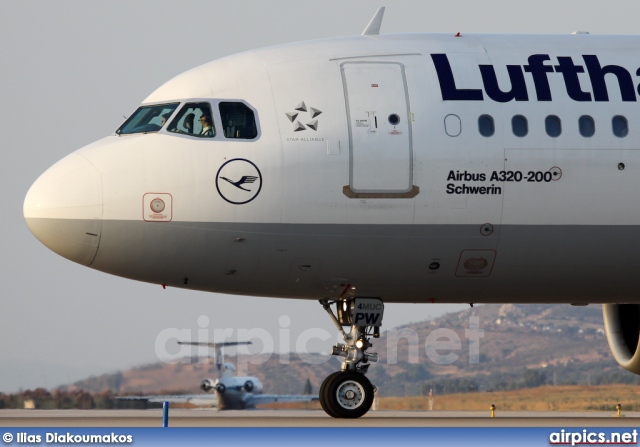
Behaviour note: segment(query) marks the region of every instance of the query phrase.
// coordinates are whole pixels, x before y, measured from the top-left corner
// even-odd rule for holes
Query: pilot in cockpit
[[[171,113],[165,113],[167,114],[163,114],[161,118],[161,122],[160,127],[162,128],[165,124],[169,117],[170,117]]]
[[[205,113],[203,113],[199,120],[200,120],[202,127],[202,129],[200,133],[201,136],[208,136],[210,137],[214,135],[212,126],[211,125],[211,118]]]

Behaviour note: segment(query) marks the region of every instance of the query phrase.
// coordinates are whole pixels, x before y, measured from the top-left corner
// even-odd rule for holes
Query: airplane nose
[[[62,159],[42,174],[30,188],[25,198],[23,212],[27,226],[37,239],[54,252],[70,260],[88,266],[92,263],[96,255],[100,239],[102,224],[102,182],[100,173],[84,156],[74,153]]]

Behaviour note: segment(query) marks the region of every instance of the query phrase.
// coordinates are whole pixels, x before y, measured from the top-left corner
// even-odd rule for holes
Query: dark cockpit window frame
[[[225,100],[218,101],[218,110],[220,117],[225,139],[230,140],[256,140],[260,134],[256,110],[245,102],[240,100]]]
[[[153,104],[140,106],[115,132],[119,135],[124,135],[144,133],[154,133],[160,131],[166,122],[175,111],[180,104],[179,102],[173,102],[171,103]]]

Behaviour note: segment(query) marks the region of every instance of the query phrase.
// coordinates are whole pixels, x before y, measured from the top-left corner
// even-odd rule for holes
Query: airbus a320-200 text
[[[494,182],[516,182],[547,183],[553,181],[553,175],[551,171],[492,171],[489,175],[485,173],[470,173],[466,171],[461,172],[450,170],[446,181],[483,182],[488,180]],[[493,183],[489,186],[467,186],[466,184],[458,185],[449,182],[446,187],[447,194],[478,194],[497,195],[502,194],[502,187],[494,185]]]

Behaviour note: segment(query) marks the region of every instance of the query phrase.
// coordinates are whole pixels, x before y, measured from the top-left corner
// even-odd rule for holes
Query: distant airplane
[[[365,374],[377,355],[368,351],[382,324],[384,303],[603,303],[605,327],[613,355],[622,367],[640,375],[640,279],[638,257],[640,238],[640,192],[639,36],[572,34],[563,35],[443,34],[380,34],[384,8],[380,8],[361,35],[296,43],[237,54],[184,72],[155,90],[114,134],[68,155],[43,173],[30,189],[24,203],[24,217],[32,233],[51,250],[75,262],[118,276],[173,287],[230,294],[319,300],[346,341],[333,347],[333,354],[344,358],[342,368],[325,379],[320,390],[320,403],[333,418],[362,417],[372,406],[375,388]]]
[[[195,405],[206,405],[215,407],[219,410],[241,410],[254,408],[259,404],[294,402],[303,402],[318,401],[318,395],[289,395],[263,394],[263,384],[257,377],[249,376],[234,376],[235,368],[233,364],[224,362],[223,347],[252,344],[249,342],[227,342],[213,343],[191,342],[177,342],[182,345],[208,346],[215,349],[215,358],[218,375],[217,379],[206,379],[201,383],[200,388],[207,393],[213,392],[213,394],[167,395],[131,396],[118,397],[119,400],[137,400],[158,403],[162,402],[181,403],[191,403]]]

